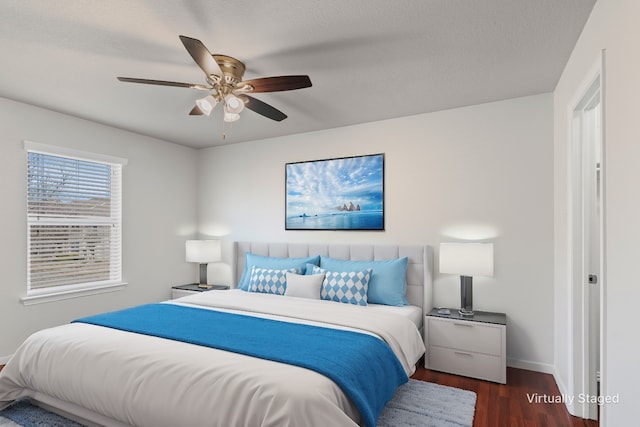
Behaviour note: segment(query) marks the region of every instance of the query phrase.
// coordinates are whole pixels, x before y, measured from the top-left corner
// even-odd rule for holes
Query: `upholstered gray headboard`
[[[430,246],[412,245],[345,244],[291,243],[251,242],[234,242],[233,248],[234,252],[233,256],[235,264],[233,282],[236,286],[242,275],[245,265],[245,253],[249,252],[259,255],[277,257],[305,257],[318,255],[347,260],[382,260],[408,256],[407,272],[407,298],[410,304],[421,307],[425,313],[432,309],[433,250]]]

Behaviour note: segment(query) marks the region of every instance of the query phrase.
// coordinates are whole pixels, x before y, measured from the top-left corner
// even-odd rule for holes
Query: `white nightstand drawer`
[[[462,351],[487,354],[487,355],[500,356],[503,350],[502,345],[502,330],[504,327],[477,322],[430,318],[429,321],[429,344],[434,346],[445,347]]]
[[[435,370],[502,383],[506,383],[505,370],[500,357],[470,352],[466,352],[448,348],[444,348],[431,345],[428,356],[430,368]]]

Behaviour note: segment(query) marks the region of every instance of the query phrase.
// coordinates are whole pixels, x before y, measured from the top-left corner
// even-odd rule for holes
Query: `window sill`
[[[25,305],[31,305],[51,302],[87,296],[122,290],[126,287],[127,283],[125,282],[111,284],[88,288],[70,290],[33,295],[27,295],[20,298],[20,301]]]

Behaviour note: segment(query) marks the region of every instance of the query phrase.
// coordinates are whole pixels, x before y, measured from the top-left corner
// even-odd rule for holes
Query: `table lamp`
[[[474,276],[493,276],[494,268],[493,243],[441,243],[439,255],[439,269],[440,273],[449,274],[459,274],[461,287],[461,304],[459,313],[464,316],[473,316],[472,280]]]
[[[207,264],[211,262],[219,262],[221,259],[221,240],[187,240],[185,245],[186,253],[186,262],[196,262],[200,264],[199,274],[200,272],[199,287],[206,288],[210,287],[207,282]]]

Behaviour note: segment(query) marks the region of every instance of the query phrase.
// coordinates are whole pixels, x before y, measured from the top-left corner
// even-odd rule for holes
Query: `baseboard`
[[[554,375],[555,378],[555,369],[554,365],[547,364],[543,363],[524,360],[507,358],[507,366],[510,367],[544,373]]]
[[[557,386],[560,396],[569,396],[570,394],[567,387],[555,370],[555,366],[543,363],[514,359],[507,359],[507,366],[522,369],[544,373],[552,375]],[[574,402],[568,400],[563,403],[570,415],[580,417],[575,402]]]
[[[553,375],[560,394],[562,396],[570,396],[569,390],[565,383],[562,380],[561,376],[554,372]],[[569,401],[568,398],[564,403],[566,408],[570,415],[578,417],[582,417],[578,413],[578,408],[573,400]]]
[[[566,385],[562,380],[560,376],[555,372],[554,372],[553,376],[560,393],[560,394],[564,396],[569,395],[567,386]]]

